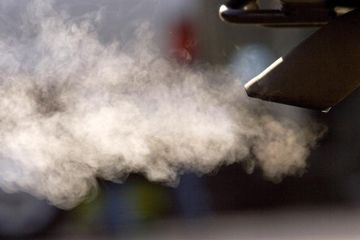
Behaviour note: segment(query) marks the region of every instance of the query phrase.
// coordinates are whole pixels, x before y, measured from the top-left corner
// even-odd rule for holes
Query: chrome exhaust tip
[[[324,111],[336,105],[354,91],[360,87],[360,8],[342,16],[322,28],[307,39],[286,56],[279,59],[260,74],[246,84],[245,89],[249,96],[264,100]]]

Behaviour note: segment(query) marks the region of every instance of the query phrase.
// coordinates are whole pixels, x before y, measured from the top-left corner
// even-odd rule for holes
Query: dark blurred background
[[[274,112],[299,118],[311,118],[328,126],[328,132],[311,154],[306,171],[300,176],[287,177],[280,183],[271,182],[263,177],[261,170],[257,170],[252,174],[247,174],[241,164],[224,166],[209,175],[203,176],[187,173],[181,176],[178,186],[174,187],[149,182],[143,176],[131,175],[124,183],[118,184],[99,180],[99,192],[74,209],[65,211],[51,206],[24,193],[10,194],[0,192],[0,234],[2,239],[191,239],[290,239],[360,239],[360,231],[356,226],[360,219],[358,211],[360,200],[360,166],[359,159],[360,151],[357,145],[360,140],[360,112],[356,107],[360,102],[360,96],[357,92],[326,114],[274,104],[270,106]],[[245,81],[259,73],[280,56],[284,55],[316,29],[275,29],[252,26],[240,26],[222,23],[218,17],[218,9],[222,1],[216,0],[173,0],[169,1],[151,0],[65,0],[56,2],[57,6],[75,16],[103,8],[107,11],[103,24],[98,29],[101,39],[105,44],[116,39],[123,42],[130,41],[135,27],[145,21],[150,21],[155,27],[156,37],[165,57],[173,58],[190,68],[198,63],[222,65]],[[277,1],[262,1],[265,6],[277,6]]]

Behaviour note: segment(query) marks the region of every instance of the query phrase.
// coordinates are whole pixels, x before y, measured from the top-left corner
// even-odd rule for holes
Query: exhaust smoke
[[[243,92],[241,84],[224,69],[217,67],[200,67],[192,69],[175,65],[161,56],[153,41],[150,24],[144,22],[137,28],[133,44],[124,46],[117,42],[107,45],[100,42],[95,27],[102,14],[88,15],[84,18],[76,21],[63,12],[56,11],[50,2],[37,0],[28,2],[16,27],[1,29],[0,44],[0,187],[8,192],[25,191],[41,198],[45,198],[58,207],[71,208],[84,198],[90,190],[96,188],[96,177],[116,181],[133,172],[145,174],[152,181],[176,182],[177,177],[183,170],[207,174],[219,166],[242,161],[251,161],[253,166],[260,166],[266,176],[272,179],[280,179],[285,175],[298,173],[304,170],[307,156],[322,132],[318,126],[309,127],[289,120],[278,119],[270,114],[263,105],[249,101]]]

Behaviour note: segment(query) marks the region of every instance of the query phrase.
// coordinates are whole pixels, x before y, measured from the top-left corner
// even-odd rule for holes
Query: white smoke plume
[[[54,205],[65,208],[73,207],[86,196],[91,189],[96,188],[96,178],[118,180],[133,172],[144,174],[151,180],[173,182],[182,171],[192,171],[200,173],[208,173],[221,165],[234,163],[238,161],[252,161],[253,165],[260,166],[267,177],[278,179],[287,174],[294,174],[305,169],[306,159],[319,136],[319,130],[302,126],[290,121],[278,120],[269,114],[264,107],[247,99],[243,92],[241,84],[223,69],[214,67],[210,69],[181,67],[162,57],[151,42],[153,37],[147,23],[141,24],[132,45],[124,47],[119,42],[107,45],[101,43],[95,29],[98,14],[79,20],[72,20],[66,13],[55,10],[49,1],[29,1],[18,20],[16,29],[11,26],[1,30],[0,39],[0,187],[7,191],[25,191],[41,198],[46,198]]]

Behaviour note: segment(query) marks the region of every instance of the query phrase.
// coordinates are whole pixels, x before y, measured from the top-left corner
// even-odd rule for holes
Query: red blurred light
[[[170,55],[175,58],[178,62],[183,63],[192,63],[196,54],[196,40],[195,33],[193,25],[190,21],[183,20],[177,24],[174,28],[172,32],[170,46]]]

